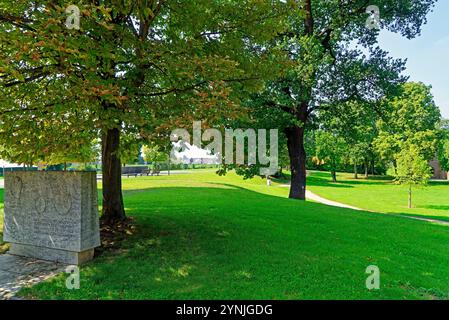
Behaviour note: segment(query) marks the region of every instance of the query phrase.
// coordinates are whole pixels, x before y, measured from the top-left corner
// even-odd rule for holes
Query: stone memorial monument
[[[4,241],[11,243],[10,254],[29,257],[75,265],[81,264],[93,258],[94,248],[100,246],[96,172],[60,172],[24,171],[22,172],[8,172],[5,176],[4,213]]]

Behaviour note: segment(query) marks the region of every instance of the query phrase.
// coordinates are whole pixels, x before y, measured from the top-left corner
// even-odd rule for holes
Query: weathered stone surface
[[[15,294],[23,287],[33,285],[56,275],[64,271],[64,266],[56,263],[45,261],[36,260],[34,259],[5,254],[0,256],[0,300],[9,299],[16,299]]]
[[[63,250],[43,247],[39,247],[30,245],[25,245],[13,243],[8,253],[14,255],[34,258],[44,260],[59,262],[72,265],[79,265],[89,261],[93,259],[94,255],[94,249],[90,249],[80,252]]]
[[[4,214],[4,241],[12,243],[10,253],[70,264],[78,264],[86,261],[86,257],[90,257],[94,248],[100,245],[96,177],[95,172],[28,172],[7,172],[5,177]]]

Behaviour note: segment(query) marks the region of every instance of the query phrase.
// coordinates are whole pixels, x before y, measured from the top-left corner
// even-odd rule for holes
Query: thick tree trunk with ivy
[[[126,219],[123,200],[122,191],[121,168],[121,163],[119,154],[120,138],[120,130],[116,128],[106,130],[102,137],[102,163],[103,185],[103,198],[102,221],[109,225]]]

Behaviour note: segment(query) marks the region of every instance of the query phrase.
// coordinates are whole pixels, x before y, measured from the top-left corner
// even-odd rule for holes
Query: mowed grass
[[[323,172],[311,172],[308,181],[308,186],[311,191],[325,198],[354,206],[359,208],[378,212],[400,214],[445,220],[449,220],[449,181],[444,181],[430,182],[428,186],[424,187],[413,187],[412,196],[413,209],[408,209],[408,186],[402,186],[395,184],[392,178],[380,177],[371,177],[368,179],[361,178],[357,180],[353,178],[353,174],[343,173],[338,173],[338,183],[332,183],[330,174]]]
[[[211,171],[194,174],[124,179],[124,194],[127,213],[136,219],[137,231],[126,240],[119,251],[107,253],[81,268],[81,285],[79,290],[68,290],[65,286],[66,274],[20,292],[24,296],[42,299],[447,299],[449,290],[449,266],[446,259],[449,254],[449,227],[397,217],[330,207],[310,202],[304,203],[287,199],[288,190],[279,186],[267,187],[261,178],[245,181],[233,174],[220,178]],[[377,265],[381,272],[381,290],[367,291],[365,269],[371,265]]]

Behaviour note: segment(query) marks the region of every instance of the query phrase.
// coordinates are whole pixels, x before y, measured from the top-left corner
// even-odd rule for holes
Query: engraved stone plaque
[[[93,258],[94,248],[100,245],[96,172],[61,172],[25,171],[23,172],[7,172],[5,177],[4,212],[4,240],[11,243],[11,254],[35,257],[41,259],[73,264],[80,264]]]

